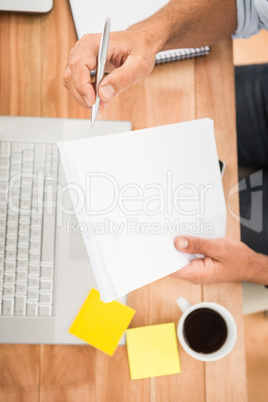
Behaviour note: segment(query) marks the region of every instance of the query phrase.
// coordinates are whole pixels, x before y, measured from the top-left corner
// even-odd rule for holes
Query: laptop
[[[85,343],[67,332],[91,288],[97,287],[82,237],[82,227],[77,223],[59,156],[57,142],[97,135],[107,135],[131,130],[131,123],[126,121],[97,121],[92,129],[90,120],[80,119],[70,119],[0,116],[0,301],[0,343],[67,344],[81,344]],[[127,299],[123,298],[121,302],[125,303]],[[123,337],[120,343],[124,343]]]
[[[53,6],[53,0],[0,0],[0,11],[15,12],[20,12],[45,13],[50,12]]]

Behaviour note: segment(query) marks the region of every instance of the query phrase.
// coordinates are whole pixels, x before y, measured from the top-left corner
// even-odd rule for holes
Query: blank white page
[[[101,32],[106,15],[111,15],[111,31],[115,31],[127,29],[131,25],[148,17],[164,6],[169,0],[155,0],[137,1],[109,0],[96,1],[82,0],[69,0],[77,33],[79,40],[84,34],[91,33],[96,33]]]
[[[85,226],[84,240],[95,244],[95,254],[101,253],[102,264],[93,263],[93,270],[102,270],[101,275],[104,280],[104,287],[109,288],[109,281],[118,298],[131,291],[165,276],[185,266],[193,257],[179,252],[174,248],[174,238],[180,234],[191,235],[212,238],[224,236],[226,224],[226,211],[221,177],[219,167],[212,120],[202,119],[188,122],[123,133],[66,142],[60,144],[61,153],[75,174],[76,180],[83,189],[86,200],[85,208],[77,214],[81,224]],[[100,294],[104,301],[112,301],[106,294]]]

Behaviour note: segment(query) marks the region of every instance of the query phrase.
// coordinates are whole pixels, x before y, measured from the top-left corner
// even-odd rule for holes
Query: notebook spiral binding
[[[156,56],[155,59],[155,65],[172,62],[175,61],[188,59],[207,55],[210,51],[210,47],[209,46],[206,46],[202,47],[194,48],[182,49],[178,49],[166,51],[159,52]]]

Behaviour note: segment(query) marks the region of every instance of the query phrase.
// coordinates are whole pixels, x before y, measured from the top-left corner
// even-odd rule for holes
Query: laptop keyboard
[[[53,292],[56,216],[56,208],[58,169],[59,160],[57,147],[56,143],[32,142],[14,142],[0,141],[0,316],[53,316]]]

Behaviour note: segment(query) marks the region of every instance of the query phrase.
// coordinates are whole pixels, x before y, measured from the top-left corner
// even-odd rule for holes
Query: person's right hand
[[[111,73],[104,77],[99,86],[98,92],[100,99],[100,110],[104,109],[112,98],[122,92],[134,83],[143,79],[151,72],[154,66],[156,51],[153,50],[153,45],[145,31],[136,31],[127,30],[118,32],[111,33],[109,43],[106,66],[106,71]],[[64,85],[71,93],[80,105],[89,108],[95,103],[95,86],[91,79],[90,70],[96,70],[97,64],[97,58],[101,34],[87,34],[80,39],[70,51],[69,60],[63,78]]]

